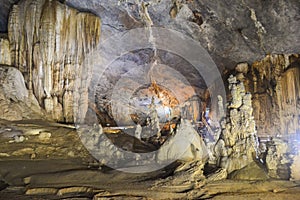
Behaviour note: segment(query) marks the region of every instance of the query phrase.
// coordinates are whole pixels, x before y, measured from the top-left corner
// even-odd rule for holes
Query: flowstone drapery
[[[91,79],[92,61],[87,59],[87,54],[91,53],[98,43],[100,35],[100,19],[95,15],[88,13],[80,12],[63,4],[58,1],[44,0],[29,0],[21,1],[12,7],[8,22],[8,36],[10,51],[11,61],[2,58],[3,62],[11,63],[11,65],[18,68],[23,74],[27,87],[35,96],[40,104],[47,112],[49,117],[61,122],[71,123],[75,120],[80,122],[83,121],[88,107],[88,87]],[[2,41],[1,46],[5,45]]]

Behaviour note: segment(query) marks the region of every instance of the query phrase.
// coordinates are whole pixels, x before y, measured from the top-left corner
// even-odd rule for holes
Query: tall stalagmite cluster
[[[91,78],[92,62],[87,55],[91,53],[98,43],[100,35],[100,19],[95,15],[88,13],[80,12],[57,1],[47,0],[26,0],[14,5],[9,17],[8,31],[9,43],[11,55],[11,64],[19,69],[25,77],[25,81],[30,93],[34,94],[40,104],[47,112],[51,117],[60,122],[82,122],[88,107],[88,88]]]
[[[257,157],[258,153],[258,139],[256,129],[255,121],[254,121],[252,104],[251,100],[252,96],[251,94],[246,92],[243,82],[238,81],[235,77],[231,75],[228,80],[229,82],[229,89],[231,93],[231,100],[228,106],[228,114],[221,122],[222,132],[219,139],[216,144],[214,148],[215,155],[217,159],[217,165],[221,167],[226,169],[229,174],[234,171],[242,168],[250,164]]]

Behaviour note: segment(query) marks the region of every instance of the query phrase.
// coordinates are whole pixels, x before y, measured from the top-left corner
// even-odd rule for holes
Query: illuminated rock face
[[[257,157],[258,143],[254,119],[253,114],[253,110],[251,100],[251,94],[245,92],[244,84],[236,79],[234,76],[230,76],[228,80],[229,82],[229,89],[232,97],[227,110],[228,114],[226,118],[221,122],[222,126],[222,132],[219,139],[216,144],[214,148],[215,155],[217,159],[217,165],[223,168],[227,169],[228,173],[229,173],[242,168],[253,162],[253,158]]]
[[[15,68],[6,66],[0,66],[0,119],[11,120],[34,119],[41,119],[43,115],[37,101],[33,95],[29,93],[25,85],[24,79],[20,71]]]
[[[11,65],[10,51],[9,42],[7,38],[3,37],[0,36],[0,64],[5,65]]]
[[[300,113],[300,73],[299,62],[297,56],[281,55],[268,55],[263,60],[256,62],[249,66],[250,69],[240,73],[237,65],[236,70],[240,80],[244,82],[245,88],[253,94],[252,102],[254,111],[254,117],[257,125],[258,135],[260,136],[273,135],[271,136],[293,134],[300,131],[300,123],[299,119]]]
[[[24,76],[26,84],[29,90],[32,90],[40,105],[44,107],[50,117],[62,122],[73,122],[75,117],[75,121],[83,121],[88,105],[88,88],[91,76],[92,64],[90,60],[85,59],[86,55],[92,52],[92,49],[97,45],[100,35],[100,19],[93,14],[80,12],[56,1],[46,0],[29,0],[25,1],[21,1],[16,5],[14,5],[10,13],[8,25],[8,33],[11,56],[11,64],[19,69]],[[75,116],[74,113],[80,113]]]
[[[294,180],[300,180],[300,167],[299,169],[300,163],[300,154],[298,151],[298,154],[294,156],[292,165],[291,166],[291,179]]]
[[[182,120],[177,130],[176,134],[172,137],[158,150],[157,159],[158,162],[173,161],[171,160],[192,161],[197,160],[203,163],[207,162],[208,156],[208,152],[206,147],[202,139],[194,129],[191,123],[187,120]]]

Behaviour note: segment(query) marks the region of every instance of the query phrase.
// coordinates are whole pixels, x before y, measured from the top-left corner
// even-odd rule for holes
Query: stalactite
[[[75,116],[74,111],[79,113],[78,120],[83,121],[88,107],[88,87],[90,82],[92,69],[92,63],[85,60],[87,56],[98,43],[100,35],[100,19],[94,15],[89,13],[82,13],[65,5],[57,1],[45,0],[29,0],[25,1],[21,1],[13,7],[9,19],[9,38],[12,64],[20,69],[24,76],[28,89],[32,89],[34,94],[38,100],[40,105],[44,107],[50,115],[58,121],[62,119],[68,122],[73,122]],[[57,113],[61,106],[62,108],[63,117],[58,116]],[[76,105],[76,109],[72,107]]]
[[[5,65],[11,65],[10,50],[9,40],[7,38],[3,37],[0,36],[0,64]]]
[[[12,65],[18,67],[19,65],[18,59],[19,47],[19,40],[20,28],[20,24],[19,19],[20,21],[19,13],[20,13],[18,5],[14,5],[10,14],[8,22],[8,32],[10,44],[11,52],[11,57]]]
[[[35,23],[35,15],[30,14],[32,13],[27,12],[25,18],[25,23],[26,35],[28,51],[26,59],[27,60],[27,64],[29,76],[28,84],[28,88],[31,92],[32,88],[32,71],[33,63],[32,65],[33,55],[33,47],[31,44],[33,43],[34,35],[34,27],[31,25]],[[29,9],[32,10],[33,13],[36,13],[37,6],[37,2],[35,1],[33,1],[30,5]]]
[[[300,125],[298,121],[299,115],[300,117],[300,111],[298,107],[297,109],[297,102],[299,105],[300,93],[300,69],[298,68],[292,68],[283,73],[282,78],[281,78],[279,83],[282,89],[281,88],[280,102],[280,106],[284,112],[282,112],[282,116],[281,116],[283,120],[281,126],[282,124],[284,128],[283,133],[295,133],[300,129]]]
[[[252,64],[248,72],[244,72],[245,80],[243,81],[246,86],[245,87],[250,89],[251,93],[253,93],[253,99],[254,115],[258,128],[258,133],[260,136],[275,135],[284,135],[296,133],[300,128],[300,123],[298,119],[300,114],[300,110],[297,107],[297,102],[300,97],[300,81],[299,83],[300,75],[299,64],[294,64],[290,61],[293,56],[297,61],[297,55],[267,55],[265,58]],[[293,68],[292,65],[296,65]]]

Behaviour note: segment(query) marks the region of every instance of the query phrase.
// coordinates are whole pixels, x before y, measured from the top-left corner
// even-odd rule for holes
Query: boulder
[[[1,106],[0,113],[0,118],[7,120],[14,120],[31,119],[42,118],[43,114],[40,108],[37,103],[37,101],[30,91],[28,91],[25,85],[24,78],[21,72],[17,69],[12,67],[4,66],[0,66],[0,108]]]
[[[265,180],[269,179],[266,169],[259,165],[255,162],[253,162],[241,169],[235,171],[229,174],[228,177],[229,179],[242,180]]]
[[[205,162],[208,158],[208,152],[204,143],[202,139],[193,127],[189,120],[183,120],[177,130],[175,135],[168,140],[168,141],[164,143],[162,147],[158,150],[157,159],[158,162],[164,162],[174,160],[186,161],[199,160]]]

